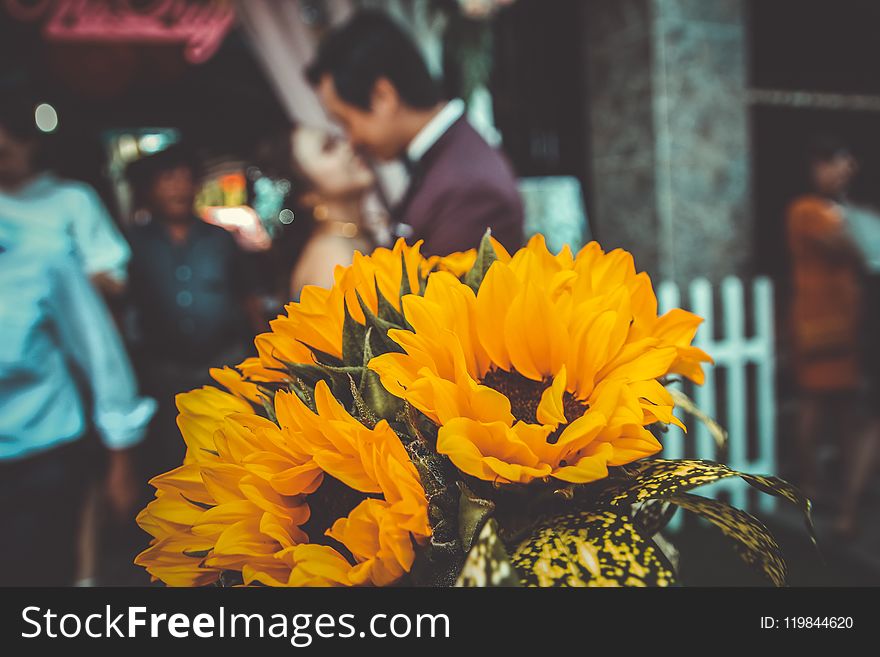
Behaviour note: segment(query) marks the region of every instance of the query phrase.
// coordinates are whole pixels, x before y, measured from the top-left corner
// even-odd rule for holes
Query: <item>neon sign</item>
[[[183,43],[186,60],[195,64],[205,62],[216,52],[235,20],[235,10],[230,0],[94,0],[3,0],[10,14],[21,20],[30,21],[44,18],[43,33],[48,40],[71,42],[133,42],[171,44]]]

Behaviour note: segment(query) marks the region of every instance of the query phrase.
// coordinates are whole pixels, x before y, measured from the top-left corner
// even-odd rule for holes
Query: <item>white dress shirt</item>
[[[127,279],[127,268],[130,257],[130,248],[93,188],[84,183],[59,179],[51,173],[44,173],[37,176],[21,189],[13,193],[0,193],[0,219],[11,219],[41,229],[47,233],[67,233],[72,239],[83,268],[89,276],[105,272],[121,283]]]
[[[85,433],[88,415],[106,447],[116,449],[126,448],[140,441],[155,410],[154,400],[137,396],[137,385],[128,357],[108,310],[89,281],[67,234],[45,233],[41,224],[0,215],[0,461],[9,461],[33,455],[78,439]],[[77,384],[86,385],[93,408],[87,410]]]
[[[464,101],[456,98],[448,102],[417,134],[408,145],[406,155],[411,164],[420,161],[423,156],[464,113],[465,109]]]

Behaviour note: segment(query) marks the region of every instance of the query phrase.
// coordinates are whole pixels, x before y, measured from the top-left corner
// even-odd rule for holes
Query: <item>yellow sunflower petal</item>
[[[201,475],[201,470],[197,465],[188,464],[152,478],[149,483],[158,490],[175,492],[194,502],[204,504],[214,504],[214,499],[207,490]]]
[[[222,385],[235,395],[254,403],[261,403],[261,397],[256,384],[251,382],[245,381],[240,373],[231,367],[225,367],[221,368],[212,368],[208,370],[213,379]]]
[[[388,353],[373,358],[369,363],[369,368],[378,374],[384,388],[396,396],[403,397],[405,392],[419,376],[418,371],[422,368],[422,364],[408,354]]]
[[[649,430],[632,424],[627,431],[610,443],[613,449],[613,453],[608,460],[608,464],[614,466],[624,465],[655,454],[661,450],[662,446]]]
[[[176,402],[179,413],[177,423],[188,449],[185,462],[198,462],[213,459],[216,448],[213,440],[215,432],[223,423],[226,417],[234,413],[253,413],[253,407],[246,401],[236,396],[211,387],[204,387],[199,389],[176,395]]]
[[[510,307],[510,302],[519,291],[521,286],[512,270],[505,263],[497,262],[491,265],[477,294],[476,311],[476,325],[479,339],[492,361],[501,369],[509,370],[511,366],[510,356],[504,337],[505,320]]]
[[[607,477],[608,473],[607,468],[609,460],[613,453],[613,449],[609,443],[600,443],[592,450],[586,449],[584,454],[578,456],[573,464],[562,467],[553,472],[553,477],[571,483],[589,483]]]
[[[519,373],[534,380],[540,380],[559,371],[566,359],[569,345],[569,337],[566,329],[554,314],[552,306],[544,293],[534,283],[526,282],[523,289],[510,303],[510,308],[504,323],[504,335],[511,363]],[[530,321],[525,318],[540,318],[539,322]]]
[[[563,401],[563,396],[566,391],[567,379],[566,369],[563,365],[559,372],[554,378],[552,385],[543,392],[537,409],[537,420],[543,424],[547,424],[556,426],[567,422],[564,412]]]
[[[345,558],[334,549],[328,546],[310,544],[297,546],[291,550],[295,565],[290,575],[288,586],[350,586],[349,576],[352,566]]]
[[[524,483],[550,474],[551,468],[548,464],[543,464],[531,448],[519,438],[514,430],[503,422],[481,423],[468,418],[456,418],[440,428],[437,443],[438,452],[447,456],[462,471],[483,480]],[[539,428],[545,437],[549,431]]]

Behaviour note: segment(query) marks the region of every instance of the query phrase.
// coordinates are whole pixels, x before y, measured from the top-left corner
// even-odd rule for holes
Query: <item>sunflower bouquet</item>
[[[607,253],[591,242],[575,255],[568,249],[552,255],[539,235],[512,256],[487,234],[477,250],[429,259],[403,241],[337,268],[331,289],[309,287],[255,340],[258,356],[211,373],[220,387],[205,387],[178,395],[178,424],[187,448],[183,465],[152,480],[157,496],[138,516],[138,524],[154,538],[135,561],[167,585],[382,586],[392,585],[563,586],[674,585],[677,577],[659,534],[678,507],[701,515],[734,540],[741,556],[782,586],[786,570],[777,544],[759,520],[722,502],[691,494],[690,489],[728,477],[740,477],[762,492],[783,497],[803,508],[809,525],[809,501],[783,480],[737,472],[712,461],[650,459],[662,449],[658,437],[669,424],[683,426],[672,410],[688,400],[666,388],[675,375],[701,384],[708,354],[691,345],[701,318],[678,308],[660,316],[651,281],[622,249]]]

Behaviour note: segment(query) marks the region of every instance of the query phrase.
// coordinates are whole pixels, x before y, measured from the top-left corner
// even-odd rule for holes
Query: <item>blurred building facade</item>
[[[752,244],[749,165],[749,127],[746,91],[746,3],[742,0],[594,0],[587,3],[584,18],[589,92],[589,117],[591,183],[596,231],[608,246],[622,245],[632,249],[638,264],[663,279],[684,282],[707,275],[716,280],[726,275],[746,273],[750,265]]]

